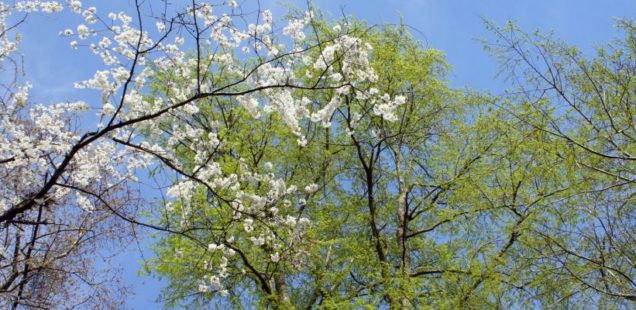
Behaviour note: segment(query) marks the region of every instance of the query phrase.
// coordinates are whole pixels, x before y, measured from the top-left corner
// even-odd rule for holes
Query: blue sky
[[[445,53],[453,69],[449,78],[454,86],[499,92],[503,90],[503,83],[492,80],[497,70],[496,62],[484,52],[477,39],[489,36],[480,18],[484,17],[501,24],[511,19],[524,29],[530,31],[537,29],[544,31],[553,30],[557,36],[589,52],[596,46],[601,45],[617,35],[614,26],[614,18],[627,18],[636,16],[636,0],[417,0],[313,0],[314,5],[332,17],[340,17],[342,12],[368,21],[373,24],[404,22],[415,30],[415,36],[427,46],[439,49]],[[96,59],[84,50],[75,52],[68,47],[68,40],[58,37],[58,32],[80,21],[54,15],[29,19],[27,24],[22,27],[23,39],[22,47],[25,55],[29,78],[34,85],[34,95],[44,100],[60,100],[77,99],[78,91],[72,88],[73,82],[83,79],[97,68]],[[130,10],[128,0],[101,1],[95,0],[84,0],[85,6],[96,5],[104,15],[108,11]],[[261,0],[261,7],[271,9],[279,17],[285,13],[287,3],[305,8],[306,0]],[[83,91],[82,96],[92,96],[89,91]],[[247,4],[256,0],[242,0]]]
[[[509,0],[404,0],[400,1],[374,0],[313,0],[314,5],[323,10],[327,16],[338,17],[343,13],[367,20],[370,24],[397,23],[401,20],[416,30],[415,37],[427,46],[442,50],[447,56],[447,60],[453,69],[449,77],[451,84],[456,87],[463,87],[500,94],[506,85],[494,77],[498,69],[495,60],[486,54],[477,39],[489,36],[482,22],[482,16],[500,24],[512,19],[527,32],[537,29],[545,32],[554,31],[555,35],[580,48],[587,53],[592,53],[594,47],[600,46],[619,35],[614,26],[615,18],[632,18],[636,16],[636,0]],[[84,98],[91,101],[99,98],[94,94],[79,92],[72,87],[73,82],[87,78],[97,69],[95,58],[82,56],[86,51],[74,51],[68,48],[68,41],[57,36],[58,32],[66,28],[69,21],[62,17],[51,16],[39,17],[29,19],[22,29],[23,41],[22,45],[28,78],[34,84],[34,99],[48,102]],[[132,309],[147,309],[157,307],[153,302],[157,296],[162,283],[154,279],[138,277],[140,255],[138,248],[134,245],[117,256],[115,260],[125,265],[125,281],[135,288],[135,296],[129,301]],[[295,3],[300,7],[305,7],[306,1],[290,1],[262,0],[261,6],[272,10],[278,17],[285,12],[284,3]],[[96,5],[104,14],[109,8],[103,9],[105,3],[112,8],[126,8],[130,1],[122,0],[105,1],[87,0],[84,5]],[[87,116],[86,125],[90,125],[92,117]],[[70,25],[76,25],[78,21],[73,21]]]
[[[601,45],[617,35],[614,28],[614,19],[636,17],[636,0],[600,0],[595,1],[581,0],[410,0],[398,1],[366,0],[350,1],[316,0],[315,5],[338,16],[342,7],[345,13],[357,16],[373,23],[398,23],[401,19],[408,25],[416,29],[415,36],[428,46],[438,49],[446,53],[448,62],[452,65],[453,71],[450,76],[452,84],[456,86],[467,86],[481,90],[500,91],[502,85],[492,80],[497,70],[496,62],[483,51],[482,46],[476,39],[489,36],[481,20],[483,16],[500,24],[512,19],[526,31],[540,30],[545,31],[553,30],[557,36],[589,52],[595,46]]]

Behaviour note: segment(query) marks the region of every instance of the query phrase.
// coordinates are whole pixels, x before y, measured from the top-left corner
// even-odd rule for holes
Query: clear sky
[[[452,85],[498,94],[502,92],[505,86],[501,81],[494,78],[497,71],[497,63],[484,52],[482,46],[476,39],[489,37],[482,22],[482,16],[500,24],[512,19],[524,30],[554,31],[555,35],[580,48],[587,53],[592,53],[594,47],[600,46],[619,35],[614,26],[615,18],[636,18],[636,0],[404,0],[313,0],[314,5],[323,10],[328,17],[340,17],[342,13],[366,20],[372,24],[397,23],[401,20],[416,30],[415,37],[426,45],[443,51],[453,69],[449,77]],[[73,89],[73,82],[87,78],[91,68],[95,63],[94,59],[85,59],[81,57],[86,51],[79,53],[68,49],[68,41],[59,39],[57,33],[67,27],[64,19],[53,16],[29,19],[22,29],[23,39],[23,52],[26,56],[26,67],[29,79],[34,85],[35,99],[59,101],[77,98],[77,90]],[[125,281],[135,288],[135,296],[129,301],[132,309],[153,309],[158,306],[154,303],[162,283],[154,279],[138,277],[140,255],[138,248],[134,245],[115,260],[125,265]],[[291,1],[261,0],[261,7],[270,9],[279,17],[286,11],[284,4],[292,3],[300,7],[306,7],[306,1]],[[109,8],[103,9],[104,4],[115,7],[126,7],[130,1],[124,0],[98,1],[86,0],[85,5],[96,5],[104,14]],[[94,95],[85,94],[89,99]]]

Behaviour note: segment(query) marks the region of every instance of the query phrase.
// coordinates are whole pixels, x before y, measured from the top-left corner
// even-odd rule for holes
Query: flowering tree
[[[403,101],[399,98],[373,92],[367,85],[378,78],[368,63],[369,46],[340,27],[332,39],[318,42],[304,40],[313,18],[311,11],[291,20],[281,31],[275,28],[271,11],[246,12],[233,1],[217,4],[195,1],[172,5],[164,2],[159,10],[149,3],[135,2],[132,13],[103,13],[74,0],[63,3],[55,1],[19,1],[13,4],[3,2],[1,31],[3,68],[7,70],[20,44],[14,39],[21,18],[33,13],[73,14],[78,21],[77,26],[60,30],[72,49],[87,50],[99,57],[104,67],[74,86],[80,89],[93,89],[101,94],[101,102],[72,102],[35,104],[29,100],[29,84],[17,79],[8,82],[2,102],[0,165],[3,181],[0,187],[0,220],[3,230],[2,298],[8,305],[31,305],[30,299],[46,308],[55,304],[39,303],[60,294],[65,290],[39,290],[43,282],[55,278],[65,285],[76,282],[68,278],[76,273],[67,264],[88,249],[83,243],[94,244],[96,235],[118,229],[107,222],[114,217],[135,225],[186,236],[197,229],[189,219],[191,202],[203,191],[210,203],[228,206],[247,229],[268,225],[288,225],[287,238],[297,238],[308,223],[306,217],[269,217],[259,213],[241,214],[268,206],[302,203],[302,194],[295,189],[300,185],[289,184],[265,171],[260,174],[224,163],[218,155],[235,158],[237,145],[227,144],[225,128],[218,119],[201,120],[192,118],[211,101],[237,100],[249,113],[231,116],[226,122],[246,122],[262,113],[278,115],[293,135],[299,148],[307,144],[307,127],[316,122],[328,128],[331,116],[342,102],[341,98],[350,94],[364,98],[381,108],[374,110],[375,115],[393,119],[392,110]],[[167,194],[178,199],[167,206],[166,221],[156,225],[140,221],[135,211],[142,198],[134,190],[139,170],[163,168],[178,178]],[[84,133],[71,122],[90,107],[99,109],[99,122],[95,128]],[[328,102],[310,102],[305,95],[317,91],[331,91],[333,95]],[[179,209],[183,216],[176,221],[172,220],[173,209]],[[191,152],[193,160],[186,164],[178,159]],[[337,61],[343,65],[339,73],[335,73],[331,64]],[[268,189],[246,186],[250,182],[262,183]],[[298,67],[312,68],[303,76]],[[64,277],[50,275],[59,272],[68,274]]]
[[[150,270],[171,280],[162,297],[167,306],[203,307],[211,303],[223,306],[281,308],[351,308],[361,306],[401,308],[464,308],[575,305],[623,306],[634,298],[633,214],[634,134],[630,105],[633,85],[633,24],[623,23],[628,35],[624,43],[588,63],[577,52],[549,40],[536,41],[497,29],[501,60],[525,64],[524,83],[541,90],[540,95],[525,90],[504,100],[451,90],[445,82],[446,67],[441,53],[417,44],[403,27],[370,27],[355,21],[326,22],[314,11],[294,12],[280,21],[257,3],[229,1],[135,1],[122,12],[106,12],[77,0],[55,1],[0,1],[0,67],[3,71],[0,120],[0,304],[4,308],[122,307],[122,288],[109,273],[97,273],[94,264],[102,247],[130,241],[141,227],[160,233]],[[28,76],[21,76],[19,28],[25,19],[42,14],[55,14],[75,23],[58,32],[73,52],[93,54],[100,67],[75,83],[75,88],[95,91],[97,100],[79,97],[63,102],[34,102]],[[158,202],[141,193],[150,178],[158,178]],[[94,126],[78,125],[87,111],[98,111]],[[566,114],[551,104],[567,102]]]
[[[211,303],[228,307],[315,308],[352,308],[364,306],[412,309],[427,308],[503,308],[572,305],[625,306],[633,297],[630,279],[632,251],[626,245],[633,223],[628,206],[632,191],[629,179],[612,180],[599,177],[594,157],[582,156],[558,127],[558,112],[520,95],[501,100],[450,90],[444,81],[445,65],[440,52],[423,48],[411,39],[403,27],[370,28],[354,22],[331,25],[323,21],[313,21],[314,34],[306,40],[317,42],[333,40],[345,28],[370,44],[369,61],[378,78],[361,84],[371,93],[399,99],[389,106],[360,95],[329,90],[305,94],[312,105],[340,100],[328,118],[315,125],[308,121],[304,130],[307,143],[301,147],[294,141],[294,134],[278,114],[261,114],[263,122],[236,123],[237,116],[252,112],[238,98],[211,102],[188,122],[207,132],[205,120],[218,120],[227,130],[220,131],[236,152],[219,155],[223,166],[249,172],[241,185],[232,190],[242,196],[236,209],[213,201],[205,189],[169,205],[168,217],[198,228],[196,233],[188,236],[172,235],[159,240],[153,268],[171,281],[162,296],[167,305],[202,307]],[[630,171],[629,158],[611,158],[620,164],[602,163],[623,173]],[[185,149],[178,161],[196,167],[196,153]],[[296,69],[310,80],[320,67],[300,67]],[[347,64],[336,59],[332,66],[336,80]],[[614,120],[625,120],[619,107],[608,108]],[[623,137],[615,142],[624,151],[634,146]],[[568,121],[574,132],[585,133],[586,126]],[[300,185],[284,192],[273,183]],[[255,196],[245,194],[246,188],[261,192]],[[598,126],[611,124],[597,116]],[[580,170],[583,162],[593,171]],[[572,135],[573,141],[589,141]]]
[[[219,154],[221,164],[247,174],[242,184],[232,191],[242,195],[236,208],[211,201],[207,191],[201,190],[169,206],[170,217],[196,227],[196,233],[188,236],[172,235],[159,241],[154,267],[159,274],[167,276],[172,281],[162,297],[170,306],[189,305],[199,307],[212,301],[229,306],[246,307],[258,306],[308,308],[319,306],[345,308],[361,304],[410,308],[427,304],[452,305],[452,301],[443,302],[443,292],[425,293],[425,287],[444,285],[460,293],[472,269],[482,267],[481,262],[472,262],[466,257],[451,259],[453,255],[471,247],[478,224],[458,233],[452,227],[488,217],[474,216],[487,210],[473,200],[461,207],[450,206],[449,200],[459,201],[475,181],[468,177],[482,158],[489,154],[494,128],[479,129],[485,139],[471,133],[477,127],[468,125],[463,117],[481,104],[475,98],[450,90],[444,80],[445,66],[441,53],[431,49],[423,49],[400,27],[370,29],[359,23],[331,25],[324,21],[314,21],[315,35],[306,39],[311,43],[337,39],[344,27],[370,44],[370,63],[378,79],[362,83],[356,88],[369,87],[369,94],[384,94],[385,102],[369,101],[369,96],[332,90],[308,94],[307,101],[312,105],[339,100],[329,118],[306,121],[306,144],[299,146],[284,119],[275,114],[260,115],[263,122],[251,121],[246,124],[235,121],[241,115],[252,113],[237,99],[212,101],[188,122],[205,131],[207,122],[217,120],[227,129],[222,131],[228,145],[235,145],[233,154]],[[337,81],[347,71],[347,63],[339,58],[331,66]],[[308,79],[322,72],[314,65],[296,68]],[[196,167],[196,153],[186,150],[178,161]],[[245,195],[243,191],[254,188],[261,192],[259,196]],[[449,235],[465,241],[443,242]],[[385,103],[388,98],[399,98],[394,104]],[[492,248],[481,252],[495,257]],[[494,231],[492,239],[507,231]],[[281,184],[295,184],[285,191]]]

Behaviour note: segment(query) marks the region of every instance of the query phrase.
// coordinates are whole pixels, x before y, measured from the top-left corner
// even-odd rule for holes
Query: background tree
[[[622,20],[616,23],[625,36],[597,49],[594,57],[588,57],[578,49],[552,37],[540,34],[527,34],[511,24],[503,28],[490,25],[496,40],[486,46],[501,60],[503,71],[519,89],[510,95],[511,100],[522,102],[534,113],[522,114],[511,111],[515,118],[546,133],[557,147],[550,152],[564,161],[560,171],[568,171],[568,181],[573,184],[572,197],[565,201],[567,208],[553,208],[556,218],[546,222],[535,232],[541,240],[540,246],[535,247],[535,253],[553,267],[543,271],[543,276],[553,282],[570,283],[565,287],[561,284],[554,290],[561,295],[555,302],[566,302],[580,305],[589,304],[624,306],[635,300],[634,273],[634,253],[632,244],[634,240],[634,159],[632,155],[636,146],[633,109],[635,56],[635,29],[632,21]],[[548,126],[536,126],[541,123]]]
[[[77,160],[70,163],[48,196],[30,209],[16,214],[3,221],[0,228],[0,307],[7,309],[25,308],[44,309],[68,307],[116,308],[122,306],[128,291],[119,281],[118,275],[105,268],[95,268],[95,264],[109,255],[103,248],[117,248],[121,241],[129,239],[130,229],[120,221],[113,220],[113,212],[122,212],[131,206],[132,192],[115,181],[102,164],[88,165],[86,158],[97,151],[93,149],[77,155]],[[26,14],[12,20],[10,16],[17,8],[2,2],[0,7],[0,69],[3,73],[0,106],[0,209],[4,216],[23,200],[37,193],[51,176],[51,168],[57,164],[61,153],[68,151],[67,146],[78,138],[78,118],[74,113],[85,111],[87,107],[83,102],[62,103],[49,106],[33,103],[29,96],[30,83],[24,81],[22,62],[18,53],[19,37],[13,31],[26,20]],[[103,182],[92,183],[93,178],[73,178],[68,175],[79,176],[86,169],[103,174]],[[96,194],[111,210],[93,204],[88,192]],[[49,4],[52,11],[59,10],[54,4]],[[33,10],[46,9],[38,4]],[[71,204],[80,208],[68,208]]]

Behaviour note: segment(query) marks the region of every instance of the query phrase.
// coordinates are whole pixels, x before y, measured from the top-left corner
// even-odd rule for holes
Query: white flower
[[[251,218],[246,218],[244,222],[244,230],[249,233],[250,231],[251,233],[254,229],[252,225],[253,221]]]
[[[71,2],[70,0],[70,5],[73,11],[74,12],[78,14],[81,13],[81,9],[82,5],[81,1],[77,0],[72,0]]]
[[[41,11],[44,13],[54,13],[59,12],[63,10],[63,6],[59,3],[56,1],[46,1],[40,3]]]
[[[308,193],[311,194],[317,191],[319,187],[317,184],[313,183],[308,185],[303,189]]]
[[[129,69],[122,67],[118,67],[113,70],[112,74],[115,79],[120,82],[124,82],[125,81],[129,78],[130,74],[130,73]]]
[[[270,257],[271,261],[275,263],[276,263],[280,261],[280,257],[278,252],[276,252],[270,255]]]
[[[198,289],[199,292],[202,293],[207,293],[209,290],[209,286],[208,286],[204,284],[199,284]]]
[[[250,238],[250,239],[254,245],[259,246],[261,246],[265,244],[265,239],[261,236],[257,237],[259,238],[253,237]]]
[[[111,103],[107,103],[103,105],[102,112],[100,112],[104,115],[109,115],[115,112],[115,108]]]
[[[85,39],[89,37],[90,32],[89,28],[85,25],[83,24],[81,24],[77,26],[77,32],[80,39]]]
[[[85,22],[88,24],[93,24],[97,22],[97,20],[95,16],[96,15],[89,15],[85,17]]]
[[[31,84],[26,84],[25,86],[18,88],[18,90],[13,94],[13,98],[16,106],[21,107],[25,106],[28,100],[29,94],[29,89],[31,88]]]
[[[212,252],[216,251],[218,249],[218,245],[214,243],[212,243],[208,245],[208,250]]]
[[[296,225],[296,218],[292,216],[288,215],[285,220],[285,225],[289,226],[293,226]]]
[[[76,200],[81,209],[82,209],[87,212],[91,212],[95,209],[93,205],[88,198],[87,199],[84,195],[77,193],[76,194]]]
[[[156,27],[157,29],[160,33],[164,33],[166,29],[166,28],[165,24],[161,21],[157,21],[156,23]]]
[[[99,46],[104,49],[108,48],[111,44],[112,43],[110,39],[107,37],[103,37],[101,41],[99,42]]]

